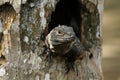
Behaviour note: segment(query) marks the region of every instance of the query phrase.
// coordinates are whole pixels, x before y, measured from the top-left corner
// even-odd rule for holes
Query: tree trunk
[[[3,60],[2,57],[4,56],[6,61],[0,66],[0,80],[102,80],[103,78],[101,64],[101,54],[102,56],[101,47],[101,34],[102,22],[103,0],[76,0],[81,7],[80,9],[81,11],[79,16],[82,18],[80,27],[81,31],[81,35],[80,39],[83,45],[87,50],[84,50],[83,54],[84,54],[83,60],[79,59],[74,62],[78,69],[78,72],[72,70],[68,73],[65,72],[64,58],[63,60],[58,60],[54,59],[52,64],[49,67],[49,62],[46,62],[43,53],[45,49],[44,46],[44,40],[41,39],[43,33],[48,34],[49,32],[49,24],[52,18],[52,12],[56,10],[55,8],[57,4],[61,1],[62,4],[62,0],[27,0],[29,1],[24,0],[20,1],[21,0],[13,0],[12,4],[10,1],[10,3],[14,8],[16,12],[16,16],[14,20],[11,22],[6,18],[3,15],[3,13],[7,15],[7,13],[11,13],[6,11],[0,12],[0,19],[4,19],[1,23],[3,35],[3,37],[0,44],[1,48],[1,54],[0,52],[1,57],[0,59]],[[7,23],[9,23],[8,28],[5,28],[5,21],[8,21]],[[1,0],[0,3],[2,5],[4,5],[4,0]],[[6,17],[10,17],[11,20],[13,17],[8,16]],[[8,15],[12,15],[14,13],[12,13]],[[8,31],[8,33],[5,33],[5,31]],[[10,32],[9,34],[9,29],[10,27]],[[4,37],[7,35],[9,37]],[[69,4],[69,0],[68,0],[68,4]],[[74,6],[76,5],[72,5],[70,6]],[[1,6],[0,9],[1,11]]]

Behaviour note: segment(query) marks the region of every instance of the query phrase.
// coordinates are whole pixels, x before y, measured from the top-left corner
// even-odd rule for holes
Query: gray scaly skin
[[[65,60],[67,71],[65,72],[69,72],[69,70],[74,69],[74,63],[77,57],[81,56],[83,49],[83,48],[78,38],[76,37],[75,32],[74,32],[72,27],[67,26],[63,25],[59,25],[58,27],[53,28],[49,34],[47,36],[45,42],[47,48],[46,52],[47,50],[47,53],[50,57],[51,60],[55,54],[55,56],[61,56],[59,57],[63,56],[66,58],[66,62]]]

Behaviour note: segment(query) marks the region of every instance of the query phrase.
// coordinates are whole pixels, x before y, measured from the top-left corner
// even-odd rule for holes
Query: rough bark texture
[[[15,0],[12,4],[18,14],[16,15],[16,19],[11,23],[10,34],[11,42],[11,46],[4,50],[3,51],[4,54],[7,61],[7,62],[0,66],[0,80],[102,80],[103,78],[102,74],[101,61],[101,34],[102,18],[103,4],[103,0],[83,0],[82,3],[83,9],[80,15],[82,15],[82,42],[84,46],[84,47],[88,48],[89,52],[88,51],[84,51],[85,56],[84,54],[83,60],[79,60],[79,59],[75,61],[75,65],[77,65],[78,69],[78,74],[74,71],[71,70],[68,74],[65,73],[65,69],[64,60],[59,60],[53,59],[53,63],[50,67],[47,62],[44,61],[44,57],[42,54],[44,50],[44,41],[41,40],[41,35],[48,26],[48,24],[51,18],[52,10],[54,12],[56,4],[60,1],[58,0],[28,0],[26,3],[25,0],[19,1],[21,0]],[[4,4],[4,0],[1,0],[0,3],[1,5]],[[20,4],[17,6],[14,4]]]

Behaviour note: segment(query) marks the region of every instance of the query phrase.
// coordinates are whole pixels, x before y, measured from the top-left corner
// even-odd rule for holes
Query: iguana
[[[47,49],[47,53],[48,55],[50,60],[55,57],[51,57],[53,56],[57,56],[66,58],[65,61],[66,66],[67,70],[68,73],[70,71],[68,70],[74,69],[74,63],[76,59],[82,55],[83,47],[81,43],[77,37],[76,36],[74,30],[73,32],[73,28],[65,25],[60,25],[57,27],[53,28],[47,36],[45,40],[45,42]]]

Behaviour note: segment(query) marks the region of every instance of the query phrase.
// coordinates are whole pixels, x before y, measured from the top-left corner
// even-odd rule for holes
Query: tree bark
[[[44,50],[45,50],[44,46],[44,42],[45,41],[41,40],[42,33],[46,32],[47,34],[48,32],[48,25],[51,19],[52,11],[55,11],[55,8],[57,4],[60,0],[29,0],[25,2],[23,1],[25,0],[19,1],[21,0],[14,0],[11,4],[17,12],[15,20],[11,23],[10,24],[10,38],[11,46],[5,47],[7,46],[2,46],[4,55],[6,60],[6,62],[0,66],[0,80],[101,80],[103,79],[101,63],[102,52],[100,51],[102,50],[101,45],[101,36],[102,20],[103,4],[104,0],[81,0],[81,4],[83,9],[81,9],[82,11],[80,15],[82,16],[81,26],[82,32],[81,31],[82,38],[81,40],[84,47],[88,49],[88,51],[85,50],[83,54],[84,54],[84,56],[82,60],[79,59],[75,61],[75,65],[77,66],[78,70],[77,74],[76,71],[72,71],[72,70],[68,73],[65,72],[65,62],[63,58],[63,60],[59,60],[53,59],[53,63],[49,66],[49,63],[44,60],[46,58],[43,54]],[[2,5],[4,4],[4,0],[1,0],[0,4]],[[6,41],[3,38],[2,42]],[[5,45],[9,44],[6,42]],[[9,42],[9,39],[6,40]],[[5,22],[1,22],[2,24]],[[68,0],[68,4],[69,2],[69,0]],[[1,31],[4,32],[4,31],[5,30]]]

